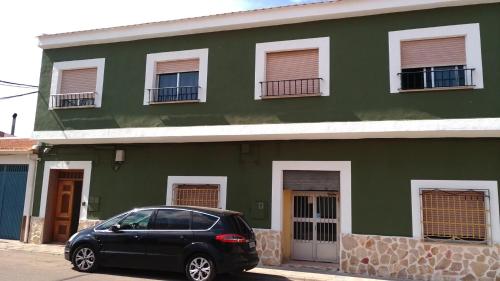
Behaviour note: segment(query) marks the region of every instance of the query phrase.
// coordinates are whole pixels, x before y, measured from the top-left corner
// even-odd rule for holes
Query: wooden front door
[[[73,199],[75,186],[75,182],[71,180],[59,180],[58,183],[57,190],[56,205],[54,221],[53,240],[56,242],[60,242],[64,243],[68,240],[70,236],[71,226],[71,222],[73,207]]]

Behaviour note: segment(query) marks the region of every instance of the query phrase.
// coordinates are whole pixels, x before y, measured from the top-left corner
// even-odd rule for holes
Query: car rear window
[[[217,217],[212,216],[205,214],[194,212],[192,214],[192,222],[191,229],[196,230],[205,230],[210,228],[218,219]]]
[[[237,233],[235,234],[240,234],[246,236],[248,236],[252,234],[252,232],[251,228],[242,216],[238,215],[232,215],[228,217],[228,221],[231,226],[231,228]]]

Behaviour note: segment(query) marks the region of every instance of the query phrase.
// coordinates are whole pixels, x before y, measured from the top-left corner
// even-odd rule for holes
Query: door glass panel
[[[323,196],[315,198],[317,202],[316,202],[318,218],[325,219],[336,219],[336,198],[334,197],[330,197]]]
[[[317,235],[317,240],[323,242],[333,242],[337,241],[336,232],[336,223],[317,223],[317,229],[316,227]]]
[[[147,229],[148,227],[149,221],[151,216],[153,212],[153,210],[143,210],[135,212],[134,212],[130,214],[118,224],[120,224],[120,229],[125,229],[123,230],[132,229]]]
[[[312,218],[313,216],[313,201],[310,199],[313,197],[307,196],[294,196],[294,217],[299,218]]]
[[[190,229],[191,212],[185,210],[163,209],[162,210],[158,210],[154,226],[154,229],[171,230],[186,230]]]
[[[311,222],[294,222],[294,232],[293,239],[297,240],[301,240],[312,241],[313,239],[313,223]]]

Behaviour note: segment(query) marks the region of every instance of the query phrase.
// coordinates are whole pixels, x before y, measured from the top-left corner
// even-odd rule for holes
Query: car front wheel
[[[216,274],[215,269],[215,265],[211,258],[205,255],[200,254],[196,254],[189,258],[186,264],[186,268],[185,269],[188,280],[193,281],[212,281],[215,277]]]
[[[92,272],[96,270],[98,265],[97,262],[96,254],[93,248],[89,246],[85,245],[79,247],[75,250],[73,255],[72,262],[75,267],[78,271],[85,272]]]

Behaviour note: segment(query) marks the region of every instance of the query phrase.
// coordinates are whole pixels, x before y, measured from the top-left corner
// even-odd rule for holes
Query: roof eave
[[[374,1],[370,0],[345,0],[341,1],[318,3],[309,5],[287,6],[274,9],[266,9],[235,13],[231,13],[186,19],[118,27],[76,32],[39,36],[39,48],[48,49],[129,41],[144,39],[204,33],[288,24],[321,20],[344,18],[417,10],[446,7],[500,2],[500,0],[421,0],[417,1],[395,0]]]

